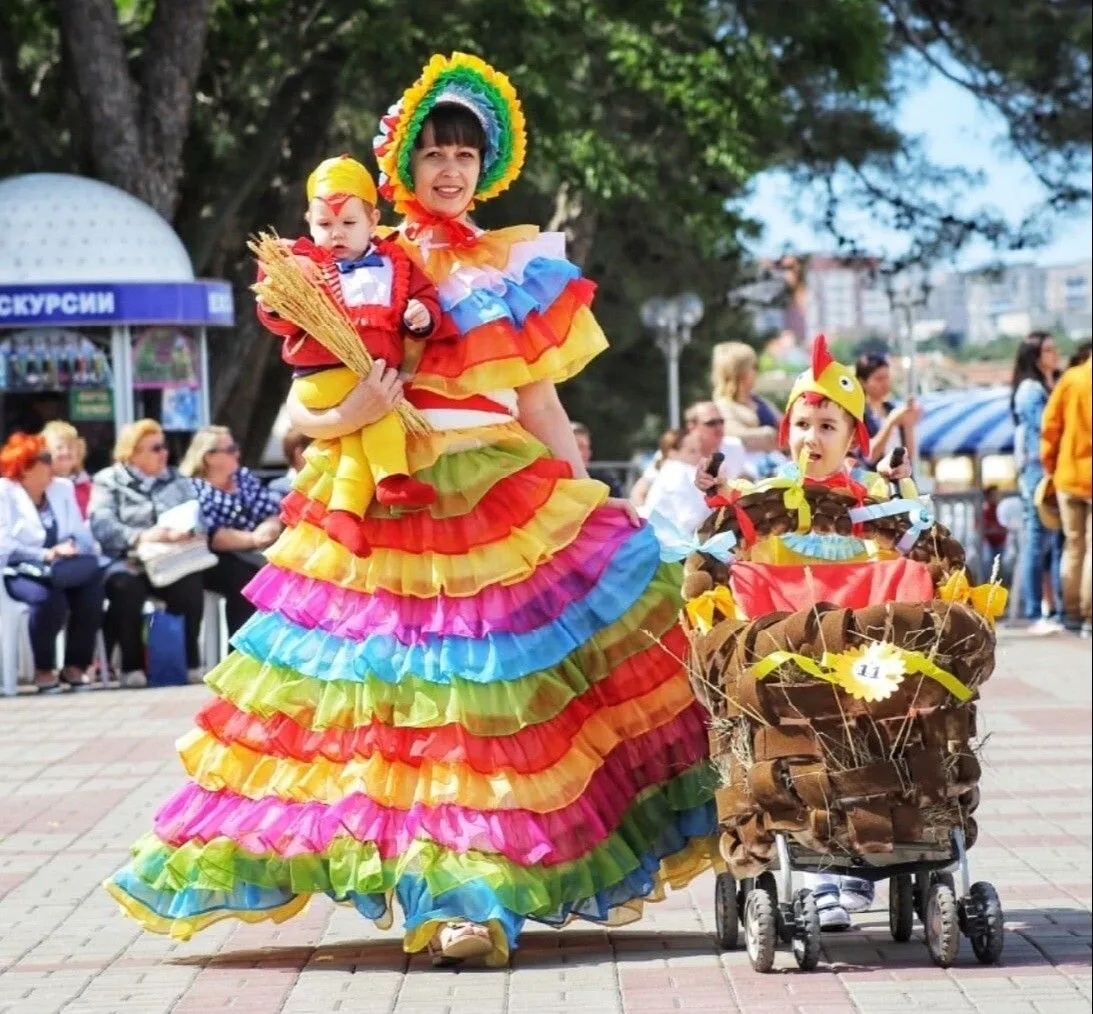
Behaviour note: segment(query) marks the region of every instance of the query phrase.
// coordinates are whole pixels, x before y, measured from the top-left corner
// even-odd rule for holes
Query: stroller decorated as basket
[[[1002,950],[1002,913],[997,893],[989,883],[969,883],[966,850],[975,842],[979,776],[976,700],[994,665],[994,619],[1004,610],[1005,591],[996,583],[970,588],[962,549],[907,482],[895,498],[881,499],[802,480],[797,476],[735,488],[703,525],[684,564],[684,623],[689,636],[692,682],[710,717],[711,752],[719,774],[720,850],[729,870],[717,877],[717,931],[723,947],[736,947],[740,919],[751,963],[758,972],[771,970],[777,941],[790,943],[799,967],[813,969],[819,960],[820,919],[810,890],[792,891],[791,871],[843,874],[874,881],[890,879],[890,929],[895,941],[909,940],[916,913],[922,921],[931,958],[945,968],[954,962],[962,935],[968,936],[980,962],[997,962]]]

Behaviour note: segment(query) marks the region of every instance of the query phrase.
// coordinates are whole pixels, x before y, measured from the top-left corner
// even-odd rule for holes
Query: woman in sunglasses
[[[260,552],[273,544],[281,530],[277,506],[268,490],[250,470],[240,466],[240,451],[227,426],[206,426],[196,432],[180,466],[180,472],[194,480],[210,548],[217,555],[218,565],[204,572],[204,587],[223,596],[229,635],[233,635],[254,612],[254,606],[243,596],[243,590],[266,562]]]
[[[71,480],[55,477],[44,437],[15,431],[0,448],[0,556],[7,594],[29,607],[29,631],[35,671],[35,685],[39,693],[58,692],[66,686],[82,690],[92,684],[87,672],[91,665],[95,640],[102,623],[103,579],[91,533],[81,515]],[[66,632],[64,667],[57,678],[56,637],[63,628]]]
[[[109,602],[105,625],[108,652],[117,643],[121,653],[121,685],[131,688],[146,686],[143,608],[154,589],[135,557],[138,545],[147,542],[175,543],[191,539],[193,534],[160,526],[156,521],[170,509],[198,499],[193,482],[168,465],[168,451],[163,430],[155,420],[144,419],[122,426],[114,450],[115,463],[94,476],[90,506],[90,526],[104,553],[115,561],[107,570],[106,591]],[[155,590],[155,598],[163,601],[167,612],[184,617],[186,663],[191,681],[199,681],[202,674],[198,642],[203,609],[203,574],[197,571]]]

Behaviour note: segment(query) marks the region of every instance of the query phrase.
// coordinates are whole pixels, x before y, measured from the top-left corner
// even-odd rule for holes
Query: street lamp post
[[[679,359],[682,348],[691,341],[693,327],[701,320],[704,309],[701,299],[695,293],[684,293],[670,298],[652,297],[642,305],[640,313],[643,326],[654,332],[656,344],[666,358],[668,371],[668,411],[669,423],[672,428],[678,428],[681,423],[679,376]]]
[[[906,269],[896,274],[888,274],[886,281],[886,291],[893,316],[897,319],[896,331],[900,338],[905,372],[905,393],[908,401],[915,398],[918,392],[918,381],[916,363],[916,340],[915,336],[916,312],[927,305],[932,286],[927,272]],[[917,440],[914,454],[910,463],[914,474],[918,474]]]

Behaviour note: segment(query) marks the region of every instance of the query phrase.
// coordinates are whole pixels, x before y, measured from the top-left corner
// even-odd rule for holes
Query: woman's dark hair
[[[436,104],[425,118],[415,140],[415,148],[422,148],[426,127],[432,126],[432,142],[438,146],[464,146],[476,148],[484,157],[487,145],[487,137],[482,124],[474,113],[462,105],[450,102],[442,102]]]
[[[1022,381],[1033,378],[1046,388],[1048,384],[1048,378],[1045,378],[1039,366],[1039,362],[1044,344],[1054,338],[1050,333],[1043,331],[1032,331],[1022,340],[1016,354],[1011,384],[1011,414],[1016,424],[1018,420],[1015,410],[1015,394]]]
[[[1068,368],[1072,368],[1083,364],[1089,359],[1093,353],[1093,342],[1087,341],[1077,345],[1068,362]]]
[[[865,383],[877,370],[890,366],[888,356],[882,353],[869,353],[858,357],[855,366],[856,376],[860,383]]]

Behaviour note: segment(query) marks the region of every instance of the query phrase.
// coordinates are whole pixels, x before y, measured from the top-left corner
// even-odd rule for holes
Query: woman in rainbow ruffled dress
[[[524,115],[508,79],[475,57],[435,57],[382,122],[376,145],[382,193],[405,218],[395,237],[433,280],[456,338],[428,343],[405,397],[423,412],[432,429],[406,438],[411,471],[438,491],[434,505],[412,514],[372,504],[362,524],[370,555],[354,556],[306,519],[284,531],[248,592],[259,610],[235,637],[236,650],[206,678],[215,694],[179,750],[190,781],[158,812],[153,831],[134,846],[134,859],[105,885],[126,911],[152,930],[185,938],[220,918],[285,920],[321,892],[387,927],[396,898],[404,916],[404,947],[448,961],[472,958],[503,965],[528,920],[557,928],[576,918],[613,926],[639,919],[644,904],[689,881],[713,862],[716,819],[704,717],[684,671],[685,640],[677,624],[681,577],[677,565],[662,563],[653,531],[586,474],[554,385],[577,374],[607,344],[589,309],[595,287],[564,257],[564,238],[525,225],[483,233],[466,216],[472,206],[501,192],[518,176],[525,154]],[[312,452],[378,418],[390,407],[392,387],[376,372],[339,406],[319,413],[290,402],[294,426],[317,439]]]

